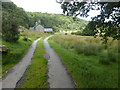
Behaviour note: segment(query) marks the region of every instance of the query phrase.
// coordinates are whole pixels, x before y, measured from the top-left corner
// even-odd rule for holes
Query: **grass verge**
[[[110,63],[112,64],[105,66],[107,65],[103,65],[99,63],[99,57],[95,56],[86,56],[83,54],[79,54],[77,53],[73,50],[64,48],[59,44],[53,41],[54,40],[49,40],[49,42],[51,46],[58,54],[62,59],[73,79],[76,83],[76,87],[79,88],[118,88],[118,64],[116,63]]]
[[[39,40],[41,41],[38,41],[36,50],[34,55],[32,59],[32,64],[29,66],[27,71],[24,77],[25,77],[24,81],[21,87],[22,88],[47,88],[47,61],[43,56],[43,54],[47,54],[46,53],[44,49],[43,39]]]

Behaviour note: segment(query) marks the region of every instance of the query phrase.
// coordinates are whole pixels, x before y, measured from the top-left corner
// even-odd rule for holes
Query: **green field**
[[[74,81],[75,81],[77,89],[78,88],[117,88],[118,86],[118,59],[116,55],[118,54],[116,50],[119,49],[115,46],[117,46],[117,41],[111,41],[111,39],[110,39],[108,44],[112,44],[106,49],[105,50],[106,45],[104,46],[101,42],[100,38],[93,39],[95,38],[91,37],[77,36],[61,35],[56,35],[49,40],[49,42],[51,46],[58,54],[62,59]],[[105,51],[109,51],[109,47],[111,51],[112,50],[110,53],[111,56],[109,56],[109,54]],[[85,50],[82,50],[83,49]]]

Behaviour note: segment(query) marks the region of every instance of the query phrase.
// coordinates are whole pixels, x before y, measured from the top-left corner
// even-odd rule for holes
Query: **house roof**
[[[49,32],[53,31],[53,29],[51,28],[45,28],[44,31]]]
[[[44,27],[42,25],[38,24],[39,25],[35,25],[34,28],[35,28],[40,25],[40,26]]]

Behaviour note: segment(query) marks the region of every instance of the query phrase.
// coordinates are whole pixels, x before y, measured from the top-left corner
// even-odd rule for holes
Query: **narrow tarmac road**
[[[2,88],[15,88],[16,86],[16,84],[20,79],[23,75],[27,68],[31,63],[31,60],[33,56],[34,52],[35,51],[37,42],[42,38],[38,38],[40,39],[35,40],[32,44],[28,52],[19,63],[15,65],[12,69],[12,73],[11,71],[7,76],[7,77],[2,80]]]
[[[48,65],[48,81],[50,88],[74,88],[74,85],[72,81],[70,76],[69,76],[65,67],[61,61],[60,57],[59,57],[55,51],[51,48],[47,40],[52,36],[47,37],[44,41],[45,50],[46,50],[48,56],[49,54]]]

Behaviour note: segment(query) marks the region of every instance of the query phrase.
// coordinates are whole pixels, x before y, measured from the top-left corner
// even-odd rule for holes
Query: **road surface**
[[[49,54],[48,63],[48,81],[50,88],[74,88],[74,85],[72,81],[70,76],[69,76],[65,67],[61,61],[60,57],[59,57],[55,51],[51,48],[47,40],[52,36],[47,37],[44,41],[45,50],[46,50],[48,56]]]
[[[32,44],[27,54],[23,57],[21,61],[13,67],[11,72],[7,75],[7,77],[2,80],[2,88],[15,88],[17,83],[21,78],[29,65],[31,64],[31,60],[33,56],[34,52],[35,51],[37,42],[42,38],[38,38],[40,39],[35,40]],[[1,80],[0,82],[1,84]]]

